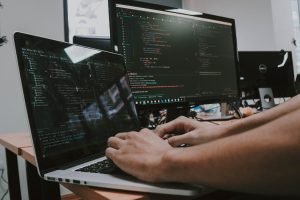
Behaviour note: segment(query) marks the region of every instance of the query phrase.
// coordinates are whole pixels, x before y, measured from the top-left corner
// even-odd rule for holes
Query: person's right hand
[[[222,136],[225,130],[220,125],[216,125],[208,122],[200,122],[182,116],[168,123],[158,126],[154,131],[159,137],[164,138],[168,137],[168,135],[172,135],[168,140],[169,144],[174,147],[177,147],[183,144],[187,144],[191,146],[209,142],[214,140]]]

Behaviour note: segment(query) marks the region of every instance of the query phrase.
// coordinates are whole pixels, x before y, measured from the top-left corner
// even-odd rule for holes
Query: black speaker
[[[296,94],[300,94],[300,74],[297,74],[295,85]]]
[[[107,51],[114,52],[114,51],[110,38],[106,37],[95,37],[81,36],[77,36],[77,35],[73,37],[73,43],[76,44],[85,46],[98,49]]]

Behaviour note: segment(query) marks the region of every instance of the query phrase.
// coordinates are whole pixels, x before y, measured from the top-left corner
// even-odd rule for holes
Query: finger
[[[115,137],[125,140],[129,138],[129,134],[131,133],[127,132],[121,132],[123,133],[119,133],[115,135]]]
[[[124,140],[121,139],[116,137],[110,137],[107,142],[108,146],[115,149],[120,149],[120,147],[124,144]]]
[[[180,117],[170,122],[163,125],[158,126],[155,130],[154,132],[160,137],[162,137],[166,134],[171,133],[179,133],[179,134],[185,131],[186,131],[186,127],[191,123],[189,119],[184,117]]]
[[[183,144],[194,145],[203,143],[206,142],[202,139],[205,139],[200,137],[200,133],[195,130],[194,131],[188,132],[188,133],[176,136],[174,136],[168,139],[169,144],[174,147],[177,147]],[[202,140],[204,141],[201,141]]]
[[[143,128],[140,132],[140,133],[144,133],[148,134],[149,133],[153,134],[154,131],[151,130],[146,128]]]
[[[168,143],[173,147],[177,147],[183,144],[190,144],[192,143],[191,139],[192,140],[190,136],[188,135],[190,134],[184,134],[182,135],[174,136],[170,138],[168,138]]]
[[[117,159],[118,152],[119,151],[113,148],[109,147],[108,147],[105,152],[106,157],[114,161]]]

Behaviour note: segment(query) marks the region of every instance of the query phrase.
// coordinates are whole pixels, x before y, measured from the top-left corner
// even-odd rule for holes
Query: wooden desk
[[[9,153],[9,155],[14,157],[15,162],[8,165],[8,171],[12,172],[14,179],[9,179],[9,182],[14,184],[13,185],[9,185],[11,198],[15,200],[21,199],[19,180],[17,161],[17,156],[21,156],[26,162],[26,167],[28,187],[28,193],[30,199],[60,199],[59,184],[55,182],[51,182],[45,181],[39,177],[36,168],[35,155],[32,146],[31,140],[29,134],[23,133],[17,134],[0,134],[0,144],[4,146]],[[63,183],[62,185],[83,199],[100,200],[148,200],[152,199],[159,200],[177,200],[186,199],[186,197],[180,197],[161,195],[155,195],[146,193],[128,192],[124,191],[103,189],[72,184]]]
[[[27,147],[31,147],[32,146],[31,137],[29,134],[30,133],[13,133],[9,134],[1,134],[0,137],[0,144],[12,152],[17,155],[20,155],[21,148]]]
[[[43,199],[48,200],[60,199],[59,184],[55,182],[51,182],[45,181],[39,177],[36,168],[35,158],[29,134],[23,133],[18,133],[14,134],[0,134],[0,145],[4,146],[6,150],[7,168],[9,185],[10,199],[15,200],[22,200],[21,196],[18,169],[17,156],[21,156],[26,162],[26,167],[29,199],[32,200],[36,199],[39,200]],[[170,196],[154,195],[150,194],[129,192],[96,188],[71,184],[61,184],[65,187],[83,199],[92,200],[167,200],[171,200],[186,199],[186,198]],[[252,199],[259,200],[282,200],[293,199],[295,198],[277,197],[272,196],[268,197],[264,196],[249,195],[230,192],[218,191],[211,194],[196,199],[207,200],[231,200],[235,199],[244,200],[248,200]],[[68,200],[74,199],[74,197],[67,197]]]
[[[15,159],[13,163],[7,162],[8,166],[8,170],[10,194],[11,199],[16,200],[23,199],[21,198],[17,160],[17,156],[21,156],[26,162],[26,166],[29,200],[52,199],[50,200],[60,199],[59,183],[55,182],[51,182],[45,181],[39,177],[37,172],[34,152],[32,146],[29,134],[23,133],[19,133],[17,134],[0,134],[0,144],[6,148],[7,160],[10,155]],[[180,197],[161,195],[157,195],[145,193],[130,192],[97,188],[63,183],[62,185],[83,199],[92,200],[167,200],[179,200],[188,199],[185,197]],[[228,200],[236,196],[236,193],[220,191],[199,198],[202,200]]]

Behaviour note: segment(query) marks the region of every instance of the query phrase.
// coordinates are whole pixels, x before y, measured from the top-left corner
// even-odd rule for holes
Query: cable
[[[1,172],[1,180],[3,180],[7,185],[8,183],[7,179],[6,181],[5,179],[3,175],[4,175],[4,169],[2,169],[0,170]],[[9,189],[6,189],[5,193],[2,195],[1,200],[3,200],[8,193],[9,191]]]
[[[239,118],[242,119],[243,117],[243,115],[240,111],[238,107],[238,105],[237,107],[234,103],[230,103],[230,105],[233,109]]]
[[[7,185],[8,183],[7,179],[6,181],[5,179],[3,175],[4,175],[4,169],[1,169],[1,178]]]
[[[1,200],[4,200],[5,196],[7,195],[9,190],[7,189],[6,191],[1,198]]]

